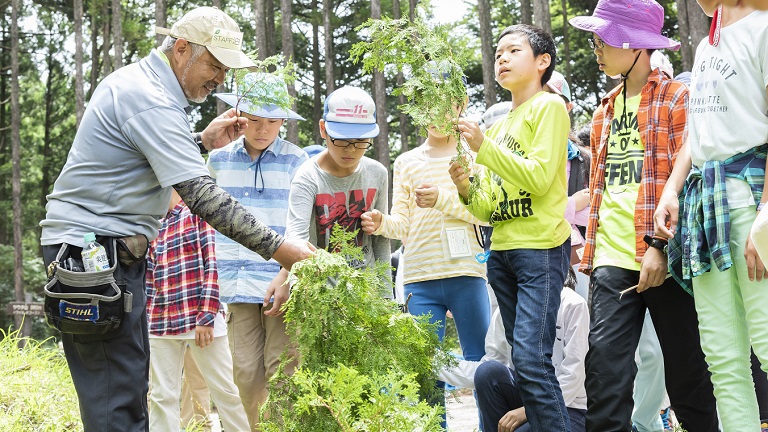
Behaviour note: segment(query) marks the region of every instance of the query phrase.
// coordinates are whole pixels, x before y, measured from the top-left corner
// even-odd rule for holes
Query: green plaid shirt
[[[712,260],[721,272],[729,269],[732,265],[730,246],[730,219],[726,188],[726,178],[731,177],[746,181],[749,185],[757,204],[761,201],[765,174],[765,163],[768,152],[768,143],[746,152],[735,155],[724,161],[706,161],[702,168],[694,166],[688,177],[681,199],[682,216],[680,220],[680,228],[668,246],[670,274],[692,295],[691,279],[711,270]]]

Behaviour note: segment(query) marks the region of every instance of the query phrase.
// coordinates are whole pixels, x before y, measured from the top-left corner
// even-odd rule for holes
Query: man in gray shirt
[[[224,146],[243,133],[248,121],[231,110],[216,119],[200,134],[192,135],[189,130],[189,102],[203,102],[216,86],[223,83],[227,70],[255,65],[241,51],[242,34],[234,20],[216,8],[200,7],[186,14],[170,29],[157,28],[157,33],[168,35],[161,47],[137,63],[118,70],[106,77],[95,90],[87,108],[64,167],[48,199],[46,218],[41,223],[43,252],[46,265],[53,261],[62,244],[70,244],[72,256],[78,256],[86,232],[95,232],[100,243],[108,245],[113,238],[142,235],[151,240],[156,237],[160,219],[168,208],[172,186],[192,210],[219,231],[268,259],[273,257],[286,268],[311,254],[312,246],[304,241],[284,239],[254,217],[210,178],[200,152]],[[126,312],[118,329],[103,335],[61,334],[65,353],[78,395],[84,431],[148,431],[147,413],[148,369],[149,351],[144,283],[145,261],[122,267],[114,275],[133,297],[132,310]]]

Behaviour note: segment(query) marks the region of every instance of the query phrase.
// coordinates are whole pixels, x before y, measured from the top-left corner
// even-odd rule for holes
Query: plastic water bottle
[[[94,272],[106,270],[110,268],[108,257],[105,249],[103,246],[96,242],[96,236],[92,231],[84,235],[85,246],[82,251],[83,265],[86,272]]]

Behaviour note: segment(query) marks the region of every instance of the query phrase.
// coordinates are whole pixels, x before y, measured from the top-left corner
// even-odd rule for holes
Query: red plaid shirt
[[[640,262],[648,247],[643,240],[645,235],[654,235],[653,215],[664,187],[671,172],[678,152],[685,139],[688,101],[688,88],[682,83],[668,79],[657,69],[652,72],[646,84],[641,91],[641,100],[637,115],[639,132],[645,147],[642,175],[634,216],[636,248],[636,261]],[[586,243],[580,270],[589,275],[593,269],[593,264],[596,234],[599,222],[598,217],[605,184],[605,169],[611,123],[614,117],[614,101],[621,92],[623,85],[619,85],[606,95],[594,114],[590,139],[592,158],[590,182],[591,198]]]
[[[152,242],[149,248],[146,278],[147,298],[147,311],[150,333],[157,336],[182,334],[192,330],[197,326],[213,326],[216,314],[220,310],[219,291],[214,250],[215,232],[205,221],[193,214],[182,201],[166,215],[162,222],[158,237]]]

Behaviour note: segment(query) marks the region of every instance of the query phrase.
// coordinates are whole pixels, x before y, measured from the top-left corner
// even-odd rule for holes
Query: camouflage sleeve
[[[219,232],[269,260],[277,249],[283,242],[284,238],[260,221],[228,193],[216,185],[212,178],[208,176],[201,176],[177,184],[173,186],[179,195],[193,213],[201,217]]]

